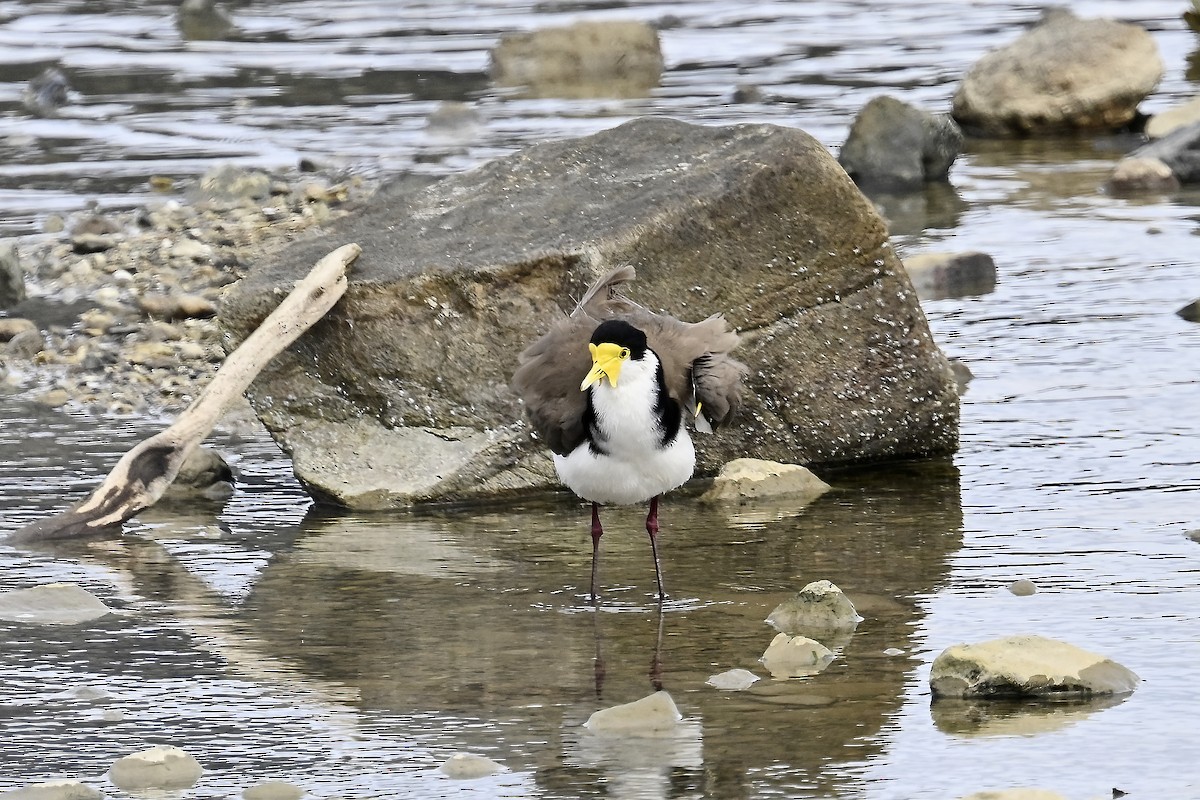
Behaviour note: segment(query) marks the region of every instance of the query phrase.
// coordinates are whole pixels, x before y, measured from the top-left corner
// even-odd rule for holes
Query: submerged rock
[[[439,768],[443,773],[452,778],[465,780],[478,779],[506,771],[506,767],[493,759],[475,754],[459,752],[454,754],[445,762]]]
[[[100,599],[76,584],[64,583],[54,583],[25,589],[0,592],[0,619],[33,624],[77,624],[104,616],[112,611]]]
[[[673,731],[683,718],[670,695],[664,691],[659,691],[644,698],[633,702],[599,710],[593,713],[583,725],[593,732],[633,736],[648,736],[659,735]]]
[[[832,488],[806,468],[798,465],[748,458],[739,458],[731,461],[722,466],[711,487],[700,499],[705,502],[714,503],[725,501],[739,502],[765,497],[789,497],[798,505],[804,505],[819,497]]]
[[[242,793],[243,800],[298,800],[307,794],[306,789],[284,781],[266,781],[247,788]]]
[[[747,689],[759,680],[758,676],[748,670],[738,668],[710,676],[706,684],[719,690],[728,691],[741,691]]]
[[[561,316],[599,274],[626,262],[639,270],[627,294],[642,305],[692,321],[723,311],[735,327],[753,332],[735,354],[751,368],[743,410],[730,426],[697,440],[699,475],[710,475],[731,458],[840,463],[952,452],[957,446],[958,398],[952,371],[930,335],[929,326],[877,213],[821,144],[801,131],[768,125],[702,126],[646,117],[585,138],[540,144],[424,187],[400,182],[377,193],[374,207],[291,247],[229,289],[219,313],[231,345],[249,335],[296,279],[337,242],[356,241],[363,247],[346,294],[330,314],[264,369],[248,393],[257,414],[291,457],[299,480],[321,501],[359,508],[399,507],[430,500],[461,500],[558,485],[548,453],[523,420],[523,409],[508,386],[519,353]]]
[[[777,606],[769,615],[766,622],[779,631],[790,634],[803,633],[818,636],[830,633],[841,633],[853,631],[861,619],[852,603],[839,588],[828,580],[811,582],[792,597]]]
[[[934,660],[929,680],[934,697],[1043,697],[1058,698],[1122,694],[1134,691],[1139,680],[1136,674],[1112,660],[1069,644],[1035,635],[1020,635],[974,644],[959,644],[945,650]]]
[[[994,291],[997,278],[996,266],[991,256],[985,253],[974,251],[958,252],[926,252],[906,257],[903,262],[915,289],[922,300],[940,299],[988,294]]]
[[[0,800],[101,800],[104,796],[101,791],[74,780],[57,780],[28,785],[20,788],[0,793]]]
[[[1012,43],[988,54],[971,67],[954,95],[952,115],[967,132],[996,136],[1025,136],[1055,134],[1076,131],[1112,131],[1129,123],[1136,117],[1138,104],[1156,87],[1163,74],[1163,64],[1153,37],[1140,26],[1106,19],[1082,19],[1063,9],[1054,9],[1039,24]]]
[[[158,746],[120,758],[109,769],[108,776],[114,785],[123,790],[164,789],[180,789],[192,787],[201,777],[203,770],[195,758],[178,748],[171,746]]]
[[[234,478],[232,470],[223,457],[211,448],[200,446],[192,451],[182,465],[174,480],[168,487],[164,497],[180,499],[191,497],[202,497],[207,499],[220,500],[226,499],[232,494],[234,487]]]
[[[835,657],[830,650],[820,643],[804,636],[790,636],[785,633],[778,633],[764,652],[761,661],[775,679],[780,679],[809,676],[821,672]]]

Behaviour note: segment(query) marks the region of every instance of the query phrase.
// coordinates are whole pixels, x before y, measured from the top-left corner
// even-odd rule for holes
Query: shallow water
[[[99,777],[118,756],[162,742],[185,747],[207,770],[189,798],[231,797],[262,779],[290,779],[320,797],[756,797],[953,798],[983,789],[1038,785],[1072,798],[1200,796],[1200,745],[1190,734],[1200,627],[1197,529],[1200,329],[1172,312],[1200,294],[1200,194],[1116,201],[1096,189],[1130,141],[1119,139],[971,145],[952,171],[954,197],[889,207],[900,252],[978,248],[995,256],[1000,277],[993,294],[924,303],[938,342],[976,374],[963,400],[962,449],[953,459],[826,476],[837,489],[809,507],[714,512],[679,494],[664,505],[663,563],[671,599],[660,616],[652,600],[653,575],[638,510],[608,512],[599,613],[585,601],[589,559],[585,510],[565,496],[494,507],[361,516],[332,514],[310,507],[279,452],[262,437],[221,431],[209,442],[236,461],[240,489],[225,508],[154,508],[118,538],[21,549],[0,543],[0,590],[59,580],[82,583],[121,613],[62,629],[0,622],[0,790],[54,777],[83,777],[123,798]],[[940,111],[965,67],[1037,15],[1020,3],[666,3],[592,12],[595,16],[680,17],[662,36],[669,72],[650,100],[518,100],[486,86],[486,53],[499,31],[573,20],[565,3],[535,15],[519,3],[455,4],[286,3],[235,5],[232,16],[249,41],[181,43],[166,3],[0,3],[0,132],[13,154],[0,168],[0,231],[31,236],[47,212],[142,203],[148,175],[197,176],[216,160],[283,166],[304,155],[358,169],[453,171],[534,140],[593,132],[650,111],[706,122],[767,121],[799,126],[836,148],[860,105],[882,89]],[[1136,693],[1118,702],[1030,707],[931,705],[926,681],[931,660],[949,644],[1025,632],[1057,637],[1116,658],[1144,679]],[[163,424],[48,411],[12,394],[0,397],[0,534],[38,517],[90,488],[122,451]],[[774,634],[761,620],[792,591],[823,578],[847,590],[865,619],[826,671],[808,680],[771,682],[757,660]],[[1161,109],[1197,92],[1185,73],[1200,44],[1176,19],[1180,3],[1076,3],[1079,14],[1133,15],[1154,32],[1169,72],[1146,108]],[[593,736],[580,725],[594,709],[642,697],[662,685],[686,717],[676,736],[632,743]],[[83,97],[57,120],[31,120],[18,110],[21,84],[58,59]],[[472,100],[486,119],[471,141],[447,143],[425,130],[425,117],[441,99]],[[492,756],[511,771],[482,781],[450,781],[435,768],[460,750]],[[765,678],[743,694],[706,688],[707,676],[738,666]],[[780,102],[739,105],[723,102],[738,82],[754,83]],[[1022,576],[1038,584],[1037,595],[1015,598],[1004,587]],[[69,691],[102,686],[108,696],[84,701]]]

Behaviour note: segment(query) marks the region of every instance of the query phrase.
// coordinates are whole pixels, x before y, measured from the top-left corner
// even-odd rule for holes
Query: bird
[[[569,315],[552,323],[547,331],[520,353],[511,383],[537,436],[550,448],[558,478],[580,498],[591,503],[592,560],[590,598],[595,603],[600,541],[604,533],[599,506],[649,503],[645,529],[649,535],[659,603],[666,599],[657,547],[660,497],[693,477],[696,453],[686,425],[690,421],[697,431],[709,433],[728,423],[740,406],[746,366],[729,355],[740,339],[720,313],[693,324],[649,310],[622,295],[619,290],[637,276],[634,267],[624,264],[597,278]]]

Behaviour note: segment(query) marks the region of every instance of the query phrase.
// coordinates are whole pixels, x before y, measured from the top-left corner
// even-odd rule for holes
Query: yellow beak
[[[589,347],[592,357],[592,368],[579,386],[581,391],[587,391],[591,386],[600,382],[607,377],[612,386],[616,386],[620,371],[625,361],[629,356],[629,350],[613,343],[604,343],[598,344],[590,343]]]

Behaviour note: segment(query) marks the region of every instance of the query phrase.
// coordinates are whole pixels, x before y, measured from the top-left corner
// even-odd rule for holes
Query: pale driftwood
[[[93,493],[71,509],[23,527],[9,536],[11,542],[80,536],[111,529],[158,501],[176,476],[183,462],[209,433],[231,400],[241,395],[267,363],[328,312],[347,289],[346,270],[362,251],[357,244],[347,244],[324,256],[250,336],[228,356],[207,387],[169,428],[143,441],[125,454]]]

